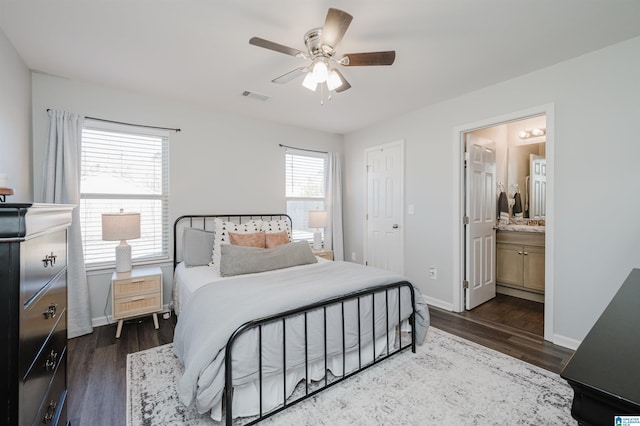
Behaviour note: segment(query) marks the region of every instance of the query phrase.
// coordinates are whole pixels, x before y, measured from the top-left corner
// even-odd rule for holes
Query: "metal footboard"
[[[226,425],[231,426],[233,422],[233,387],[232,354],[234,343],[245,333],[257,329],[258,342],[259,415],[243,425],[252,425],[318,393],[410,347],[412,352],[416,352],[415,311],[415,295],[413,286],[407,280],[391,284],[377,286],[308,305],[282,313],[250,321],[237,328],[227,342],[225,356],[225,376],[224,405]],[[262,371],[263,345],[262,328],[276,322],[281,322],[283,331],[282,342],[283,387],[282,404],[266,413],[263,410],[263,375]],[[287,364],[286,325],[287,321],[300,316],[304,317],[304,366],[305,374],[304,395],[287,402]],[[309,381],[308,320],[309,313],[322,310],[324,325],[324,378],[319,382],[315,382],[315,389],[310,389]],[[342,329],[342,376],[336,377],[329,383],[327,344],[327,309],[333,306],[340,306]],[[347,374],[346,355],[346,344],[345,303],[355,300],[357,304],[358,358],[358,367]],[[362,347],[368,343],[362,341],[361,299],[371,296],[372,320],[371,346],[373,351],[371,361],[363,365],[362,356]],[[383,336],[376,335],[376,319],[375,310],[376,298],[383,293],[386,323],[386,350],[376,357],[376,339]],[[403,339],[400,330],[402,319],[401,290],[404,287],[408,288],[411,296],[411,313],[409,317],[411,328],[410,338]],[[398,323],[395,329],[394,341],[399,340],[391,351],[389,347],[390,334],[389,329],[389,293],[397,291],[398,309]]]

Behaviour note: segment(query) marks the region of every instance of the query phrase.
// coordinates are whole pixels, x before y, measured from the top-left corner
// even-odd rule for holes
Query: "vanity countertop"
[[[500,225],[498,228],[499,231],[508,231],[525,232],[542,233],[546,233],[546,226],[533,225],[515,224],[510,224],[508,225]]]

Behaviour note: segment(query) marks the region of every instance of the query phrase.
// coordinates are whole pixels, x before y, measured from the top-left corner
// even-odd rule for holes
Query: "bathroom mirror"
[[[519,145],[511,145],[508,149],[507,174],[507,192],[509,198],[513,198],[519,187],[524,216],[525,218],[540,219],[544,219],[546,214],[546,165],[545,152],[546,144],[542,142],[533,144]]]

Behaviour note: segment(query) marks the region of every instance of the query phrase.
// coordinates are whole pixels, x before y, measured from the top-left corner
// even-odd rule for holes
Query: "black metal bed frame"
[[[254,329],[258,329],[258,371],[259,393],[259,413],[255,419],[242,424],[246,426],[255,424],[332,386],[380,362],[409,348],[416,353],[415,314],[415,294],[413,286],[407,280],[395,283],[377,286],[339,296],[280,313],[246,322],[234,331],[227,342],[225,352],[225,373],[224,406],[226,425],[232,426],[233,422],[232,404],[233,392],[232,352],[234,343],[241,335]],[[283,388],[282,405],[264,413],[262,406],[262,342],[262,327],[277,322],[282,322],[282,354]],[[304,394],[292,401],[287,401],[287,375],[286,324],[287,320],[304,315],[304,359],[305,377]],[[316,383],[316,389],[310,390],[308,375],[309,366],[307,332],[307,317],[310,312],[322,310],[324,329],[324,380]],[[340,305],[342,330],[342,375],[329,382],[327,363],[327,308]],[[287,219],[291,226],[291,218],[285,214],[232,214],[228,215],[187,215],[179,217],[174,223],[174,270],[179,262],[177,240],[178,224],[188,220],[189,225],[182,228],[194,227],[207,230],[207,219],[213,224],[213,219],[218,218],[228,221],[235,219],[239,224],[243,221],[262,219],[262,220]],[[349,301],[357,301],[358,359],[358,367],[353,371],[346,373],[346,331],[344,303]],[[373,351],[371,361],[363,365],[362,358],[362,349],[363,345],[361,331],[360,300],[365,297],[372,297],[372,325],[371,342]],[[376,357],[376,338],[375,315],[375,295],[384,293],[384,300],[386,324],[386,351]],[[405,339],[404,345],[400,329],[401,319],[401,291],[403,287],[408,288],[411,296],[411,314],[408,319],[411,327],[410,339]],[[397,346],[390,350],[389,345],[389,295],[391,291],[398,291],[398,324],[395,329],[398,340]],[[194,226],[194,221],[201,222],[202,227]]]

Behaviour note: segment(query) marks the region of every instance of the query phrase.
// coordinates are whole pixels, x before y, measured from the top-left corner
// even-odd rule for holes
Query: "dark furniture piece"
[[[67,262],[67,228],[71,222],[72,206],[45,204],[9,203],[0,205],[0,334],[0,365],[3,370],[0,376],[1,395],[5,398],[0,408],[0,424],[13,425],[66,425],[66,402],[67,393],[66,370],[67,324],[66,320],[67,290],[66,266]]]
[[[633,269],[617,293],[594,325],[560,375],[570,384],[574,391],[571,415],[582,425],[613,425],[615,417],[619,415],[640,415],[640,269]]]

